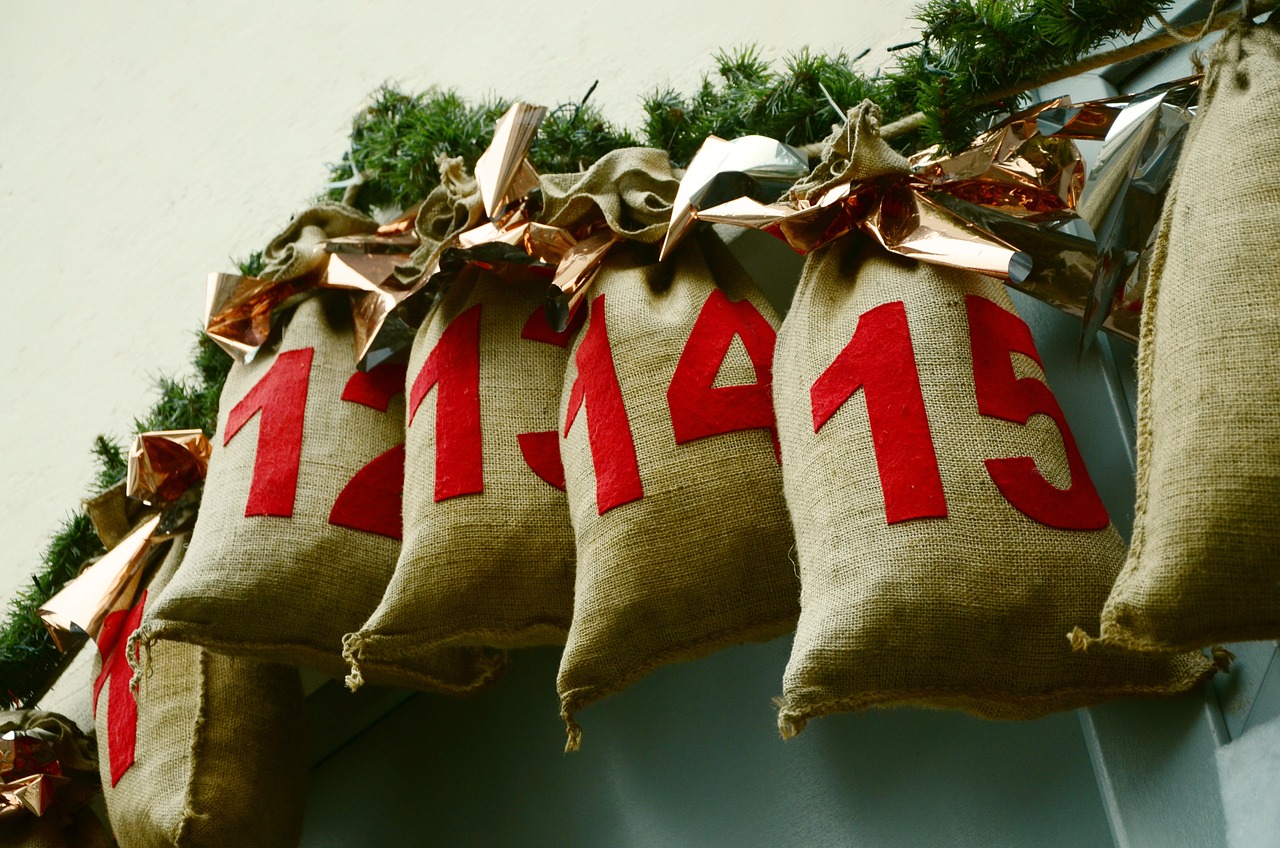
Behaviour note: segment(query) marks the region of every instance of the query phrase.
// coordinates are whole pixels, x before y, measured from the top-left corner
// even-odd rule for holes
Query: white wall
[[[49,534],[85,492],[91,476],[90,442],[100,432],[121,435],[151,406],[153,376],[183,370],[202,311],[204,276],[260,246],[317,192],[327,175],[322,163],[340,157],[350,120],[367,94],[386,80],[417,90],[436,83],[475,97],[490,92],[547,103],[579,99],[597,78],[596,102],[614,119],[634,125],[640,118],[639,96],[661,83],[688,91],[711,66],[712,50],[755,41],[773,58],[807,45],[818,50],[879,48],[915,38],[908,18],[915,0],[848,0],[840,3],[715,0],[606,5],[494,0],[488,3],[297,2],[97,2],[30,3],[0,2],[0,333],[0,602],[30,575]],[[888,56],[878,49],[862,62],[871,70]]]

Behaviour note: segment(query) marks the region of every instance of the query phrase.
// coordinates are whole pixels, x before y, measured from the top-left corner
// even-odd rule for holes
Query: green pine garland
[[[929,0],[916,13],[924,28],[921,41],[901,49],[899,71],[868,77],[855,70],[850,56],[797,52],[775,71],[753,47],[715,54],[716,69],[691,95],[660,88],[644,98],[645,121],[635,133],[610,123],[590,101],[594,83],[581,100],[554,108],[541,126],[529,158],[544,173],[579,171],[610,150],[643,144],[668,150],[675,164],[685,165],[708,134],[729,138],[755,132],[798,145],[821,140],[846,109],[868,98],[879,104],[888,122],[918,110],[926,114],[922,129],[894,140],[903,151],[938,142],[953,150],[963,147],[994,115],[1017,106],[1015,102],[982,103],[987,93],[1015,88],[1078,59],[1118,36],[1137,34],[1153,14],[1166,10],[1172,0]],[[498,99],[471,104],[452,91],[433,88],[418,95],[383,86],[354,120],[348,152],[330,168],[335,183],[350,180],[358,169],[363,179],[355,202],[361,209],[407,209],[438,185],[436,155],[462,156],[470,167],[488,145],[495,123],[510,104]],[[29,703],[44,693],[66,662],[35,613],[93,558],[105,552],[86,514],[76,511],[65,520],[44,553],[41,569],[10,604],[9,620],[0,634],[0,708]],[[158,400],[144,418],[135,420],[135,431],[200,428],[213,435],[220,393],[232,359],[200,333],[191,379],[161,379]],[[100,435],[92,447],[98,463],[94,491],[102,491],[123,479],[126,465],[120,445]],[[238,264],[242,273],[252,276],[263,269],[260,254]],[[340,200],[344,190],[332,187],[326,196]]]

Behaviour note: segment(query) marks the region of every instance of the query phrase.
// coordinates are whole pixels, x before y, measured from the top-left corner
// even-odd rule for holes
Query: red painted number
[[[102,658],[102,667],[93,687],[93,711],[96,717],[97,705],[102,688],[109,681],[107,727],[107,745],[112,787],[116,786],[123,775],[135,763],[138,714],[138,708],[135,696],[130,687],[132,672],[128,661],[127,646],[129,639],[140,625],[147,597],[145,589],[134,608],[109,613],[103,622],[97,641],[97,646]]]
[[[852,339],[810,389],[814,430],[816,434],[857,390],[863,389],[888,523],[892,524],[916,518],[938,518],[947,516],[947,506],[921,389],[904,304],[900,301],[880,305],[861,316]]]
[[[1017,352],[1041,364],[1030,330],[1021,319],[988,299],[971,295],[966,298],[977,403],[979,414],[1024,425],[1036,413],[1047,415],[1054,421],[1061,435],[1071,479],[1068,489],[1059,489],[1046,480],[1031,456],[985,459],[985,465],[990,477],[1010,504],[1025,515],[1042,524],[1065,530],[1099,530],[1109,525],[1109,516],[1092,482],[1059,404],[1050,389],[1040,379],[1015,377],[1011,355]]]
[[[444,331],[414,380],[409,397],[409,419],[410,427],[422,401],[434,387],[437,391],[435,417],[436,446],[434,501],[440,502],[451,498],[483,491],[483,472],[480,409],[480,367],[479,352],[481,304],[477,304],[455,318]]]
[[[330,524],[385,536],[397,540],[402,539],[402,499],[404,479],[405,449],[403,443],[384,452],[367,464],[350,480],[337,497],[328,519]],[[388,410],[392,397],[403,393],[407,369],[404,364],[384,363],[366,372],[357,372],[347,381],[341,400],[360,404],[383,412]]]
[[[771,394],[772,360],[777,332],[748,300],[732,302],[717,288],[706,300],[693,326],[668,388],[667,396],[676,444],[739,430],[765,429],[770,432],[777,453],[776,422]],[[735,336],[741,338],[754,368],[756,383],[715,387],[715,379]]]
[[[559,434],[554,430],[516,434],[523,459],[534,474],[549,485],[561,491],[565,490],[565,474],[559,448]],[[556,332],[549,324],[544,306],[537,307],[527,320],[520,335],[522,339],[566,348],[586,318],[580,301],[573,310],[567,328],[562,332]]]
[[[602,515],[612,509],[643,497],[643,486],[640,478],[636,451],[614,363],[606,326],[605,295],[601,294],[592,301],[590,317],[585,336],[576,353],[577,376],[571,388],[564,431],[567,436],[581,408],[586,405],[588,436],[596,478],[598,514]]]
[[[255,414],[261,413],[254,469],[245,515],[291,517],[293,513],[301,452],[305,409],[314,349],[305,348],[280,353],[266,374],[230,412],[224,437],[224,447]]]

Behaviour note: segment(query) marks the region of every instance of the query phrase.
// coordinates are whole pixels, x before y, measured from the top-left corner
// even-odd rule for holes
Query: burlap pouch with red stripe
[[[352,684],[373,670],[430,669],[437,660],[434,645],[445,642],[510,648],[563,643],[572,612],[574,541],[565,494],[556,423],[571,332],[554,333],[544,311],[547,278],[508,279],[469,265],[454,280],[417,335],[408,368],[408,418],[404,496],[405,542],[394,575],[378,607],[360,630],[346,638],[346,653],[353,666]]]
[[[121,848],[159,848],[246,845],[280,848],[297,845],[301,837],[307,780],[304,703],[297,668],[220,655],[186,643],[162,642],[154,646],[131,691],[132,672],[126,657],[130,637],[150,599],[157,597],[182,563],[187,538],[175,538],[147,592],[132,610],[115,613],[104,625],[99,647],[113,646],[98,661],[94,693],[100,772],[111,826]]]
[[[694,659],[731,644],[774,637],[792,628],[797,610],[797,585],[788,552],[793,542],[783,500],[769,389],[776,316],[750,279],[714,237],[689,238],[661,265],[650,247],[632,244],[611,255],[589,295],[589,316],[572,349],[565,384],[561,451],[578,552],[573,619],[557,682],[571,750],[580,743],[576,712],[666,663]]]
[[[1124,557],[1124,543],[1111,525],[1057,402],[1045,381],[1031,334],[998,280],[893,257],[863,237],[852,234],[810,254],[791,310],[779,334],[774,385],[787,501],[796,531],[802,609],[779,703],[783,736],[796,734],[811,717],[872,706],[907,704],[957,708],[990,718],[1030,718],[1123,695],[1169,695],[1187,690],[1213,668],[1201,654],[1154,656],[1111,650],[1074,651],[1066,635],[1075,623],[1097,615]]]
[[[195,643],[219,652],[312,667],[340,678],[347,669],[341,654],[342,637],[361,625],[382,597],[400,550],[404,423],[404,366],[386,363],[368,372],[356,372],[349,302],[345,294],[325,292],[303,302],[289,320],[278,345],[244,365],[234,365],[225,385],[202,504],[185,566],[147,612],[141,633],[148,644],[165,639]],[[475,650],[439,651],[431,668],[374,681],[449,692],[467,691],[486,682],[496,671],[495,661]]]

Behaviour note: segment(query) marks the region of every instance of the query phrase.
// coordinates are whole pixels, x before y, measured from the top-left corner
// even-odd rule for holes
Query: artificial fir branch
[[[1008,101],[984,102],[993,91],[1026,89],[1027,83],[1059,67],[1073,63],[1084,55],[1118,38],[1136,36],[1151,17],[1171,6],[1171,0],[928,0],[916,13],[924,26],[922,42],[916,54],[894,75],[916,90],[916,106],[925,116],[925,138],[954,151],[960,149],[985,127],[993,114],[1014,109],[1021,98],[1014,94]]]

